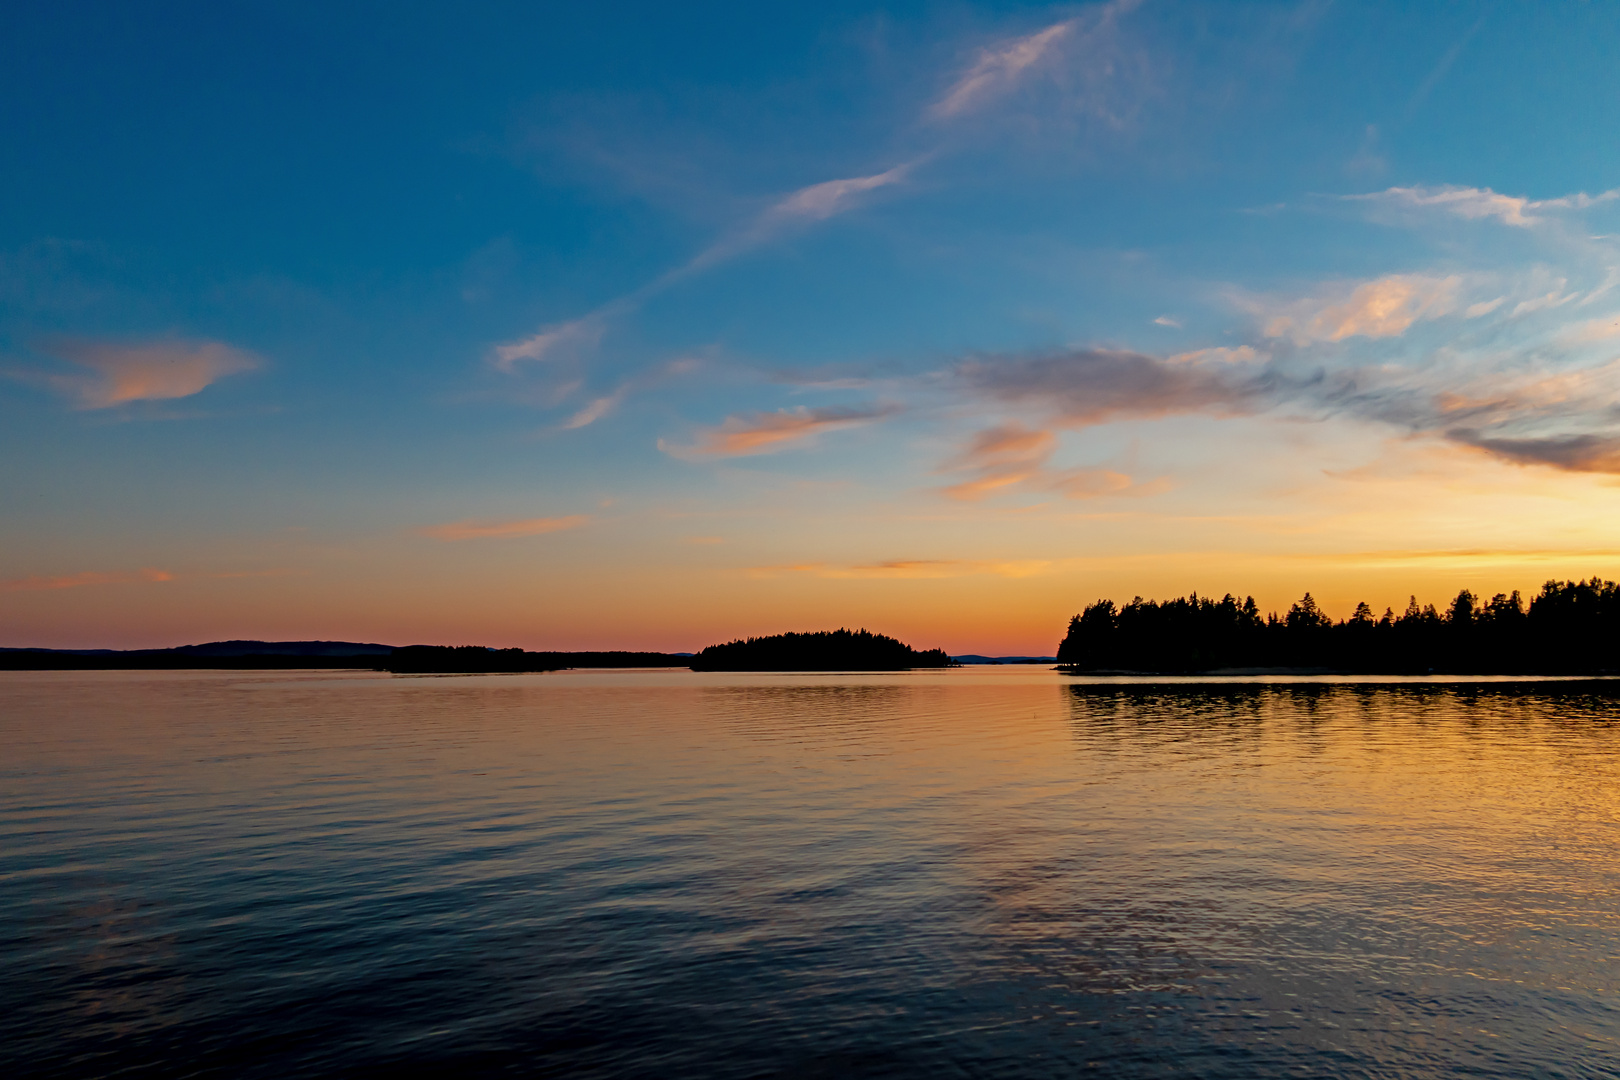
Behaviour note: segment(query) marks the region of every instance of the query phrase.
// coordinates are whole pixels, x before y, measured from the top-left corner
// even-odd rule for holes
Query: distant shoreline
[[[700,654],[617,650],[531,651],[470,646],[396,646],[373,642],[232,640],[158,649],[116,650],[0,647],[0,670],[274,670],[297,669],[370,670],[426,675],[541,672],[584,668],[613,669],[688,668],[705,663]],[[1055,664],[1054,656],[964,654],[953,658],[936,649],[922,654],[892,639],[846,631],[812,635],[788,635],[710,648],[706,660],[750,664],[736,670],[808,670],[899,670],[921,667]],[[789,656],[781,650],[782,639],[791,639]]]
[[[391,671],[397,673],[479,673],[544,671],[583,667],[625,668],[686,667],[691,655],[624,651],[532,652],[516,649],[490,649],[478,646],[392,646],[374,643],[320,641],[294,642],[229,641],[162,649],[132,650],[65,650],[0,648],[0,670],[209,670],[232,669],[270,670],[311,668]]]

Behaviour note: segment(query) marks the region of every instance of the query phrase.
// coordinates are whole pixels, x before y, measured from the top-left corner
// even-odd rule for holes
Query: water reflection
[[[363,1075],[415,1071],[601,1076],[1055,1076],[1090,1069],[1116,1076],[1606,1075],[1620,1047],[1615,993],[1620,771],[1612,684],[1133,683],[1069,679],[1042,670],[843,677],[580,673],[488,679],[402,680],[297,674],[105,674],[0,678],[0,900],[0,1051],[9,1075]]]

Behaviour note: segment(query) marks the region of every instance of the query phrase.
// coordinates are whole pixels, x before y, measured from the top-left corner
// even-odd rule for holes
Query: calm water
[[[1085,1072],[1118,1077],[1587,1077],[1620,1074],[1620,684],[1355,682],[1113,685],[1007,668],[870,676],[702,675],[656,672],[419,679],[348,673],[3,673],[0,686],[0,1072],[13,1076],[176,1076],[1053,1077]]]

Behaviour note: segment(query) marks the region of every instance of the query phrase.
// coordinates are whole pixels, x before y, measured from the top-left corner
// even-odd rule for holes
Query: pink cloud
[[[963,467],[979,468],[998,467],[1044,461],[1056,447],[1056,437],[1049,431],[1028,428],[1016,421],[980,431],[957,459]]]
[[[39,591],[64,589],[98,585],[123,584],[139,582],[166,582],[174,579],[174,575],[167,571],[155,569],[145,569],[138,572],[111,573],[88,571],[70,575],[54,576],[32,576],[0,581],[0,591]]]
[[[902,182],[921,161],[909,161],[875,174],[834,179],[806,186],[783,196],[743,227],[720,239],[694,257],[634,295],[636,302],[691,275],[766,244],[789,232],[815,222],[824,221],[857,208],[867,193]]]
[[[659,441],[659,448],[678,458],[748,456],[773,452],[823,432],[874,422],[899,411],[891,405],[862,408],[834,407],[813,409],[803,408],[728,417],[722,424],[702,431],[692,446],[678,447]]]
[[[66,340],[52,345],[50,353],[93,373],[82,375],[31,373],[25,376],[75,398],[80,409],[103,409],[138,401],[169,400],[193,396],[225,376],[258,368],[260,362],[252,355],[219,342],[170,341],[139,345]]]
[[[1083,467],[1052,471],[1046,465],[1059,444],[1051,431],[1029,428],[1015,421],[980,431],[946,468],[973,471],[976,475],[940,490],[948,497],[960,501],[976,501],[1012,490],[1054,491],[1072,499],[1124,494],[1153,494],[1165,489],[1161,482],[1142,485],[1125,473],[1102,467]]]
[[[1025,71],[1043,59],[1058,42],[1074,30],[1075,19],[1058,23],[994,49],[983,49],[974,65],[957,80],[947,92],[930,110],[930,115],[937,119],[954,117],[974,107],[987,98],[997,95],[1016,83]]]
[[[1315,341],[1338,342],[1350,337],[1387,338],[1401,335],[1417,321],[1438,318],[1455,311],[1461,279],[1456,276],[1438,278],[1415,275],[1392,275],[1359,284],[1343,298],[1302,300],[1274,314],[1266,322],[1262,331],[1269,337],[1287,337],[1302,345]]]

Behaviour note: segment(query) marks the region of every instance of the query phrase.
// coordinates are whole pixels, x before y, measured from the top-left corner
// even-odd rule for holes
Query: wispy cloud
[[[1620,395],[1620,359],[1592,367],[1554,372],[1533,371],[1519,375],[1497,372],[1483,373],[1434,393],[1434,406],[1456,424],[1466,415],[1472,423],[1519,421],[1530,419],[1563,419],[1574,413],[1599,413],[1611,410]]]
[[[418,529],[420,534],[445,541],[516,538],[557,532],[578,528],[589,523],[591,519],[585,515],[572,515],[563,517],[527,519],[506,521],[488,521],[466,520]]]
[[[1322,380],[1295,383],[1284,392],[1290,400],[1315,406],[1326,415],[1341,413],[1402,428],[1415,436],[1434,438],[1480,451],[1509,462],[1579,472],[1620,473],[1620,359],[1589,366],[1547,370],[1547,348],[1530,349],[1527,358],[1485,371],[1465,361],[1410,367],[1387,365],[1342,371]]]
[[[1191,412],[1227,415],[1248,411],[1263,402],[1257,375],[1246,372],[1234,365],[1174,362],[1137,352],[1094,348],[1028,356],[974,359],[960,364],[950,375],[968,392],[1003,402],[1038,408],[1061,426],[1082,427],[1122,418],[1144,418]]]
[[[942,488],[941,492],[951,499],[967,502],[975,502],[1013,489],[1034,474],[1035,469],[1020,471],[994,471]]]
[[[945,151],[942,141],[908,160],[876,172],[815,182],[780,196],[687,260],[633,291],[579,318],[548,324],[529,336],[493,346],[490,363],[499,370],[513,374],[523,362],[587,352],[597,346],[613,320],[636,310],[650,298],[692,276],[767,245],[798,230],[860,208],[876,191],[901,184],[923,165]],[[1140,0],[1114,0],[1080,16],[980,51],[974,61],[925,112],[925,119],[940,124],[976,112],[1015,88],[1037,71],[1050,66],[1055,74],[1071,68],[1085,88],[1082,98],[1087,109],[1105,113],[1106,89],[1119,80],[1116,34],[1118,16],[1139,5]],[[1083,56],[1065,56],[1059,46],[1069,40]],[[591,405],[575,415],[588,415]]]
[[[1579,193],[1554,199],[1538,200],[1498,193],[1491,189],[1447,185],[1432,187],[1392,187],[1384,191],[1346,196],[1347,200],[1368,202],[1393,208],[1416,210],[1434,210],[1469,220],[1495,219],[1506,225],[1522,228],[1530,227],[1545,219],[1536,212],[1554,210],[1581,210],[1620,198],[1620,188],[1608,190],[1595,196]]]
[[[688,458],[748,456],[773,452],[825,432],[878,421],[899,412],[898,407],[890,404],[860,407],[799,408],[732,416],[717,426],[700,431],[692,444],[682,447],[659,439],[658,448],[673,456]]]
[[[957,466],[972,468],[997,468],[1044,462],[1057,446],[1057,438],[1049,431],[1029,428],[1015,421],[979,431],[956,459]]]
[[[1258,307],[1265,316],[1262,331],[1266,337],[1288,338],[1301,345],[1317,342],[1337,342],[1352,337],[1384,338],[1401,335],[1418,320],[1439,318],[1457,309],[1461,278],[1456,275],[1438,278],[1418,275],[1391,275],[1354,286],[1346,295],[1310,298],[1266,310],[1267,304]]]
[[[594,423],[617,410],[631,395],[663,383],[671,378],[689,374],[700,367],[701,361],[694,357],[684,357],[654,367],[622,381],[609,393],[594,398],[568,418],[561,426],[561,430],[576,430]]]
[[[1480,16],[1447,50],[1412,94],[1404,111],[1405,118],[1409,120],[1427,98],[1432,91],[1443,79],[1469,42],[1484,24],[1489,13]]]
[[[1004,92],[1016,83],[1026,71],[1050,55],[1056,44],[1075,30],[1075,19],[1054,24],[1034,33],[996,47],[981,50],[975,62],[929,110],[930,118],[945,119],[957,116]]]
[[[626,388],[620,387],[611,394],[596,398],[574,414],[562,425],[564,430],[575,430],[589,425],[609,414],[621,403],[626,393]]]
[[[875,174],[836,179],[809,185],[781,197],[740,227],[721,237],[694,257],[626,295],[617,298],[579,318],[551,324],[522,339],[494,346],[490,361],[496,369],[511,375],[523,361],[545,361],[568,355],[575,355],[597,347],[613,320],[630,314],[655,296],[691,276],[763,246],[800,227],[829,219],[858,208],[869,193],[901,182],[918,163],[913,160]]]
[[[941,493],[954,500],[971,502],[1015,490],[1055,492],[1072,499],[1124,494],[1145,494],[1148,490],[1129,475],[1106,467],[1081,467],[1053,470],[1046,466],[1058,446],[1057,438],[1051,431],[1029,428],[1015,420],[978,432],[958,455],[945,465],[946,471],[971,472],[970,478],[943,488]],[[1162,490],[1162,484],[1155,482],[1152,491]]]
[[[955,500],[980,500],[1009,492],[1056,491],[1079,498],[1162,490],[1167,481],[1136,482],[1125,469],[1094,465],[1065,472],[1050,465],[1056,447],[1051,432],[1125,420],[1196,414],[1230,418],[1281,410],[1298,417],[1345,417],[1391,426],[1413,436],[1468,447],[1509,462],[1572,471],[1620,474],[1620,363],[1606,347],[1620,335],[1620,323],[1613,315],[1558,323],[1560,308],[1587,292],[1538,268],[1506,296],[1464,307],[1462,276],[1396,275],[1334,288],[1304,300],[1253,304],[1267,334],[1291,339],[1296,347],[1268,353],[1252,346],[1213,346],[1164,358],[1122,350],[1080,349],[1051,354],[975,357],[935,377],[980,405],[1017,409],[1039,425],[1007,420],[977,433],[943,469],[965,475],[942,492]],[[1448,314],[1493,320],[1473,333],[1477,343],[1458,338],[1420,351],[1387,345],[1420,321]],[[1507,301],[1534,288],[1537,294],[1509,309]],[[1366,342],[1354,351],[1339,346],[1353,337]]]
[[[611,305],[580,318],[550,325],[525,338],[494,347],[493,364],[500,371],[513,373],[520,361],[546,361],[566,350],[594,346],[601,338],[608,318],[617,311],[624,309],[622,305]]]
[[[134,583],[141,582],[167,582],[174,579],[174,575],[168,571],[156,569],[146,569],[136,572],[100,572],[88,571],[70,575],[54,576],[30,576],[0,581],[0,591],[34,591],[67,589],[90,586]]]
[[[987,109],[1042,78],[1065,96],[1058,107],[1061,112],[1080,109],[1117,124],[1121,119],[1117,109],[1128,93],[1140,89],[1138,76],[1145,74],[1144,58],[1132,55],[1121,35],[1120,17],[1140,5],[1140,0],[1117,0],[1091,6],[1082,14],[1022,36],[979,49],[973,59],[926,111],[924,118],[937,124],[959,120]]]
[[[1490,437],[1472,429],[1452,429],[1445,434],[1453,441],[1477,448],[1500,458],[1520,464],[1551,466],[1566,471],[1620,474],[1620,435],[1579,434],[1539,438]]]
[[[681,279],[766,245],[797,229],[847,213],[862,206],[871,192],[901,183],[921,162],[914,159],[875,174],[835,179],[808,185],[781,197],[747,223],[722,238],[684,264],[663,276],[651,288],[659,290]]]
[[[853,207],[860,196],[867,192],[900,182],[913,167],[913,163],[906,163],[877,174],[826,181],[802,188],[779,201],[761,217],[764,222],[779,221],[792,222],[825,220]]]
[[[1044,477],[1044,486],[1072,499],[1097,497],[1130,493],[1137,495],[1154,494],[1168,489],[1167,481],[1161,478],[1146,484],[1138,484],[1130,475],[1106,468],[1075,468],[1053,472]]]
[[[1393,187],[1381,192],[1345,196],[1346,199],[1378,203],[1405,208],[1434,208],[1459,217],[1472,220],[1495,218],[1505,224],[1518,227],[1527,227],[1535,223],[1535,219],[1524,212],[1532,205],[1527,198],[1503,195],[1487,189],[1452,186],[1436,187]]]
[[[78,409],[93,410],[110,408],[135,402],[179,399],[197,394],[223,377],[257,368],[261,362],[253,355],[219,342],[164,341],[138,344],[68,339],[48,343],[42,351],[83,369],[85,373],[62,373],[30,369],[12,372],[13,377],[45,385],[73,399]]]
[[[1167,362],[1175,364],[1202,364],[1211,362],[1230,365],[1251,365],[1265,362],[1270,359],[1269,355],[1247,345],[1230,347],[1222,346],[1204,348],[1173,355],[1167,358]]]
[[[948,497],[963,501],[975,501],[1015,487],[1035,476],[1057,447],[1057,437],[1049,431],[1029,428],[1015,420],[980,431],[946,467],[949,471],[969,471],[977,475],[942,489]]]
[[[1274,404],[1302,404],[1324,416],[1344,414],[1405,429],[1414,436],[1429,437],[1478,450],[1508,462],[1579,472],[1620,473],[1620,360],[1592,348],[1606,339],[1607,319],[1571,323],[1561,329],[1530,328],[1517,346],[1505,347],[1495,342],[1484,352],[1451,343],[1408,363],[1380,362],[1337,368],[1325,364],[1312,378],[1274,379],[1265,389]],[[1560,303],[1540,307],[1541,319],[1556,319],[1556,308],[1577,292],[1557,294]],[[1497,318],[1500,326],[1513,326],[1521,317],[1517,309]]]

